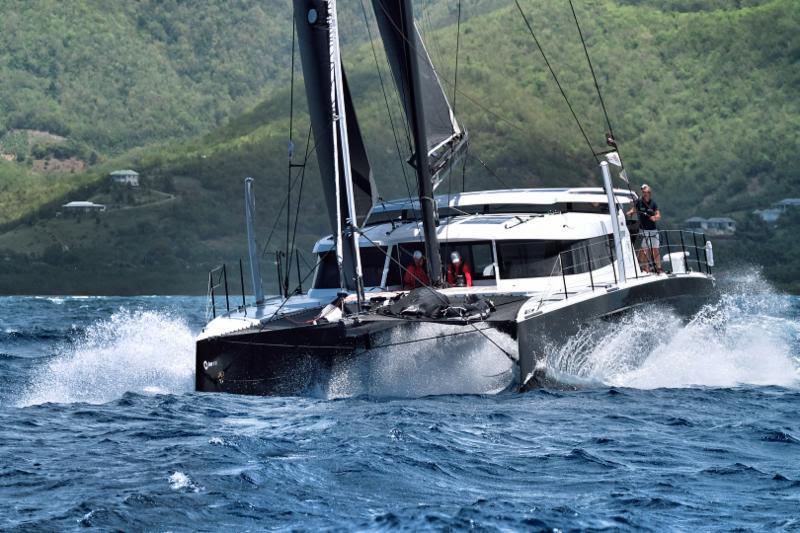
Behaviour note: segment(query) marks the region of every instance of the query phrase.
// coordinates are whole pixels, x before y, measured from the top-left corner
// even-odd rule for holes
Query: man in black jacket
[[[629,216],[636,212],[638,216],[640,227],[637,244],[639,262],[644,272],[650,272],[652,265],[657,273],[662,273],[660,253],[660,240],[656,222],[661,219],[660,211],[657,203],[652,198],[651,188],[644,183],[641,187],[642,195],[636,201],[633,208],[628,212]]]

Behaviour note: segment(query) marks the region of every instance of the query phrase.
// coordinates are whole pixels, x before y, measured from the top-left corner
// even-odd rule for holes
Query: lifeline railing
[[[595,291],[598,287],[607,288],[618,284],[618,266],[613,241],[610,237],[600,237],[591,242],[561,252],[554,261],[547,290],[543,294],[539,303],[539,307],[556,293],[563,291],[564,299],[569,299],[570,288],[576,289],[572,293],[588,290]],[[659,246],[655,246],[653,235],[642,233],[635,236],[634,265],[625,264],[626,275],[630,278],[630,272],[637,279],[657,271],[659,267],[669,274],[689,273],[695,271],[711,274],[711,263],[707,254],[707,239],[704,233],[685,230],[660,230],[658,234]],[[575,285],[576,275],[588,275],[588,284]],[[556,290],[552,289],[553,281],[558,278]],[[656,247],[660,251],[657,258],[653,252]],[[625,259],[630,263],[630,256],[626,255]]]
[[[206,318],[215,318],[217,311],[216,298],[218,289],[224,288],[225,304],[226,312],[231,312],[227,264],[223,264],[211,269],[208,274]],[[239,258],[239,266],[241,297],[242,304],[240,308],[246,310],[245,287],[244,281],[242,260]]]

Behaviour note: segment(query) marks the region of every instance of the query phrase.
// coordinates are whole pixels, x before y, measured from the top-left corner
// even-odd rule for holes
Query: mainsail
[[[295,21],[300,49],[307,97],[318,162],[333,235],[337,244],[337,255],[342,275],[342,288],[358,291],[359,259],[353,241],[345,237],[363,224],[377,200],[377,192],[339,55],[338,33],[334,0],[294,0]]]
[[[373,0],[373,5],[379,29],[395,83],[401,98],[408,123],[412,123],[414,104],[410,100],[411,75],[418,76],[421,89],[416,105],[421,106],[424,117],[426,137],[425,141],[429,171],[434,188],[446,177],[457,161],[465,155],[467,146],[467,134],[459,125],[449,103],[425,45],[415,24],[406,37],[403,16],[403,0]],[[416,56],[416,73],[409,72],[412,66],[406,57],[404,50],[406,43]]]

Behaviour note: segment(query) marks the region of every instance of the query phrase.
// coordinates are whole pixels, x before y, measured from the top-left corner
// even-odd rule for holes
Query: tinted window
[[[336,258],[335,250],[319,253],[320,264],[317,269],[314,285],[314,288],[327,289],[340,287],[339,273]]]
[[[404,269],[413,262],[413,253],[418,250],[425,254],[424,245],[422,242],[416,242],[412,243],[405,243],[392,247],[392,258],[387,279],[386,286],[398,286],[402,284],[403,272],[401,265]]]
[[[360,249],[361,255],[362,269],[365,287],[369,287],[380,286],[386,258],[386,248],[363,247]],[[313,288],[327,289],[340,287],[339,273],[336,258],[335,250],[330,250],[319,254],[320,264],[316,276]]]
[[[442,244],[441,249],[442,260],[446,268],[450,261],[450,254],[454,251],[458,251],[464,261],[470,265],[474,280],[494,280],[495,278],[492,245],[490,241],[485,242],[447,243]]]
[[[373,287],[380,286],[381,284],[386,258],[386,248],[380,247],[361,247],[361,258],[364,283],[364,287]]]
[[[609,265],[613,251],[609,246],[610,236],[601,236],[595,238],[577,241],[544,240],[540,241],[497,241],[497,247],[501,278],[507,279],[537,277],[545,277],[555,274],[560,274],[562,266],[565,274],[580,274]]]
[[[498,260],[500,271],[500,276],[507,279],[537,277],[545,277],[560,271],[556,263],[559,253],[569,248],[573,241],[559,241],[544,240],[540,241],[497,241]]]

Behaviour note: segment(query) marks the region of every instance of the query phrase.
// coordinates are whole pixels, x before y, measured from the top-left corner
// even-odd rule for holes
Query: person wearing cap
[[[651,264],[657,273],[662,273],[660,253],[660,243],[659,234],[656,223],[662,218],[658,205],[652,197],[650,185],[644,184],[641,187],[642,196],[635,201],[634,206],[628,213],[629,216],[636,212],[638,216],[640,227],[637,244],[639,264],[644,272],[651,272]]]
[[[471,287],[473,284],[471,270],[469,264],[463,261],[459,252],[455,251],[450,254],[450,263],[447,269],[447,281],[450,286],[465,287]]]
[[[430,282],[425,263],[425,259],[421,251],[417,250],[413,254],[413,261],[406,267],[404,276],[403,277],[403,289],[412,289],[430,285]]]

